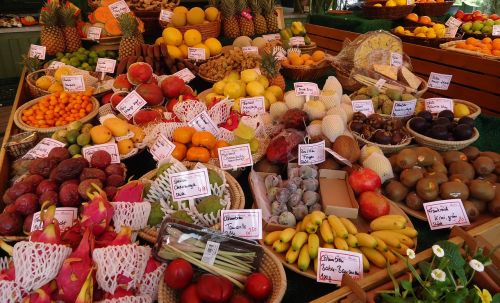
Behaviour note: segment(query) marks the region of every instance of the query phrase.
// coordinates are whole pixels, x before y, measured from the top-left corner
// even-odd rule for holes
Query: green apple
[[[483,27],[484,25],[482,21],[474,21],[472,25],[472,29],[475,33],[475,31],[480,31]]]
[[[462,29],[467,32],[470,31],[473,24],[472,22],[466,22],[462,24]]]
[[[474,31],[473,34],[480,35],[484,34],[479,30],[476,31]]]
[[[494,25],[500,25],[500,19],[496,19],[498,20],[495,20]]]
[[[492,33],[493,27],[489,25],[485,25],[481,30],[482,33],[487,35],[491,35]]]
[[[484,21],[484,25],[487,26],[492,26],[496,23],[492,20],[490,19],[486,19],[488,20]]]

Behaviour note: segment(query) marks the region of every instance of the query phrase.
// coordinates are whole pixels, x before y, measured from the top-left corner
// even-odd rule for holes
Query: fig
[[[32,175],[30,175],[23,179],[23,181],[31,183],[33,186],[33,188],[35,188],[45,179],[43,176],[36,174]]]
[[[29,173],[32,174],[37,174],[42,176],[45,178],[49,177],[51,170],[56,167],[57,163],[57,159],[47,158],[42,158],[38,159],[34,159],[29,165]]]
[[[58,203],[58,193],[55,191],[46,191],[41,194],[38,201],[40,206],[44,204],[46,201],[50,202],[50,205],[57,205]]]
[[[105,168],[105,172],[108,176],[114,174],[121,175],[125,176],[125,170],[122,163],[114,163],[109,165]]]
[[[439,118],[443,117],[447,119],[451,122],[454,120],[454,115],[452,111],[450,110],[444,110],[440,112],[439,111],[438,118]]]
[[[108,186],[119,187],[125,184],[125,179],[123,175],[119,175],[113,174],[107,177],[106,183]]]
[[[458,124],[453,133],[455,140],[461,141],[469,139],[473,136],[473,127],[467,124],[460,124],[459,126]]]
[[[350,128],[353,132],[360,133],[362,132],[363,126],[364,125],[363,122],[355,120],[350,123]]]
[[[39,209],[38,196],[32,193],[27,193],[17,198],[14,203],[16,207],[16,211],[25,216],[34,213]]]
[[[431,137],[432,138],[440,140],[447,140],[448,136],[448,130],[447,125],[443,125],[437,124],[432,126],[427,135]]]
[[[411,120],[409,125],[411,129],[417,132],[418,133],[424,133],[427,129],[429,125],[425,119],[421,117],[416,117]]]
[[[78,191],[78,185],[71,183],[67,184],[63,185],[65,186],[61,186],[59,193],[59,201],[62,206],[69,207],[76,207],[80,206],[81,200],[81,198]]]
[[[47,157],[53,159],[57,161],[57,163],[58,163],[64,160],[71,158],[71,156],[68,150],[64,147],[54,147],[49,153]]]
[[[18,182],[15,182],[13,186],[9,188],[8,193],[9,196],[12,201],[14,201],[19,197],[27,193],[31,193],[35,191],[32,184],[28,182],[22,181]]]
[[[472,117],[465,116],[463,117],[458,120],[458,124],[460,125],[461,124],[466,124],[472,126],[470,127],[474,127],[474,119],[470,118]]]
[[[21,233],[22,231],[23,226],[23,222],[22,218],[19,214],[15,213],[9,213],[3,212],[5,213],[0,214],[0,235],[5,236],[17,235]]]
[[[429,123],[431,123],[433,119],[432,113],[428,111],[422,111],[417,114],[417,117],[420,117],[424,119]]]
[[[96,168],[84,168],[81,174],[80,175],[80,181],[83,181],[87,179],[99,179],[102,183],[106,182],[107,176],[106,178],[106,174],[103,170]]]
[[[86,179],[82,181],[81,182],[78,186],[78,192],[80,196],[83,200],[87,200],[89,199],[87,193],[91,193],[96,191],[95,187],[91,185],[94,184],[100,188],[104,187],[103,186],[103,184],[100,179],[92,178],[90,179]]]
[[[41,183],[37,186],[36,191],[37,194],[40,195],[45,192],[50,191],[56,191],[58,190],[58,186],[56,182],[52,180],[48,179],[40,182]]]
[[[387,131],[381,130],[377,130],[373,135],[371,139],[373,141],[379,144],[385,145],[389,145],[391,143],[392,137],[391,133]]]
[[[92,156],[90,162],[91,167],[102,169],[104,169],[111,164],[111,155],[107,152],[103,150],[97,150]]]

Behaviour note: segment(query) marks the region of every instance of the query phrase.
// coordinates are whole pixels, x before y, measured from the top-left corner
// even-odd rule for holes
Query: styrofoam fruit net
[[[11,266],[9,266],[11,259],[10,257],[2,257],[4,258],[0,258],[0,271],[4,270],[9,268]]]
[[[21,241],[14,245],[13,258],[16,274],[16,283],[24,289],[31,291],[38,288],[46,284],[56,277],[65,259],[69,256],[72,251],[71,248],[63,245],[51,244],[36,242]]]
[[[135,244],[127,244],[129,245],[110,246],[94,249],[92,257],[97,266],[96,277],[98,283],[101,288],[107,292],[114,293],[116,289],[119,286],[118,281],[119,274],[131,278],[130,282],[126,284],[124,288],[128,290],[135,288],[139,283],[145,270],[146,265],[151,253],[151,247],[139,246]]]
[[[207,110],[207,107],[205,103],[197,100],[185,100],[187,101],[179,102],[173,106],[173,111],[175,114],[180,120],[184,122],[188,122],[195,118],[197,115],[206,110]]]
[[[122,226],[130,226],[133,231],[137,231],[147,226],[147,222],[151,209],[151,204],[148,202],[110,202],[114,209],[113,215],[113,219],[114,225],[116,232],[120,231]]]
[[[226,98],[226,99],[223,100],[217,103],[211,108],[209,109],[208,113],[211,118],[217,125],[226,122],[231,112],[231,109],[234,103],[233,101]]]
[[[101,118],[108,115],[113,115],[114,117],[115,112],[112,107],[111,103],[108,103],[101,106],[100,107],[98,111],[98,114],[100,118]]]
[[[138,296],[127,296],[115,299],[108,299],[96,302],[97,303],[149,303],[153,302],[152,298],[150,296],[146,295],[140,295]]]
[[[22,301],[22,297],[23,297],[21,289],[18,284],[14,281],[0,280],[0,302],[5,303],[17,303]]]
[[[141,283],[138,288],[138,294],[143,295],[149,295],[153,300],[157,300],[158,296],[159,283],[167,266],[166,264],[162,264],[155,270],[149,273],[144,274],[142,278]]]
[[[150,147],[155,143],[160,133],[164,135],[171,141],[173,137],[173,133],[175,129],[183,126],[187,126],[187,123],[173,122],[160,122],[162,123],[150,124],[144,128],[144,132],[146,135],[144,139],[143,138],[143,143],[146,143]]]

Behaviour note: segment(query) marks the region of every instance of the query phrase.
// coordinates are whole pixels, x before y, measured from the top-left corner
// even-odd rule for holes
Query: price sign
[[[353,112],[361,112],[367,116],[368,116],[374,113],[374,110],[372,100],[368,99],[370,100],[352,100],[352,106]]]
[[[444,74],[437,73],[431,72],[428,82],[428,87],[431,88],[442,90],[448,90],[449,85],[450,85],[452,77],[452,75]]]
[[[281,38],[279,34],[267,34],[262,36],[265,41],[267,42],[271,42],[277,40],[277,41],[281,40]]]
[[[73,226],[73,222],[77,219],[78,209],[71,207],[57,207],[55,213],[55,217],[58,221],[61,231],[66,230]],[[30,231],[32,232],[38,230],[43,230],[43,223],[40,218],[40,212],[33,213],[33,217]]]
[[[185,83],[188,83],[195,78],[195,75],[187,68],[185,68],[181,70],[173,74],[173,75],[178,77],[182,79]]]
[[[262,239],[262,209],[241,209],[239,210],[221,210],[221,232],[234,236],[252,240],[257,240]]]
[[[61,67],[66,65],[62,62],[58,61],[52,61],[48,67],[48,69],[59,69],[57,68]]]
[[[22,158],[25,159],[30,159],[43,158],[47,157],[51,150],[56,147],[64,147],[66,144],[56,140],[49,138],[44,138],[35,146],[26,153]]]
[[[448,38],[454,38],[456,35],[459,28],[457,27],[447,27],[445,33],[445,37]]]
[[[263,96],[258,96],[260,97],[245,98],[241,98],[240,101],[240,105],[241,113],[246,115],[250,115],[251,116],[261,114],[266,112],[265,107],[265,101]]]
[[[470,225],[469,219],[464,208],[462,201],[459,199],[450,199],[448,200],[444,200],[425,203],[423,204],[424,208],[431,230],[447,228],[450,228],[454,226],[459,226]]]
[[[108,6],[111,11],[112,15],[116,18],[117,18],[123,14],[130,12],[130,10],[127,4],[124,0],[120,0],[118,1],[113,3]]]
[[[219,249],[220,243],[208,240],[206,244],[205,248],[201,261],[206,264],[211,265],[215,264],[214,263]]]
[[[311,144],[298,144],[298,165],[309,165],[321,163],[325,161],[325,140],[319,142]]]
[[[242,52],[247,54],[254,54],[258,55],[259,54],[258,52],[258,48],[254,46],[245,46],[247,47],[242,47]]]
[[[147,104],[147,103],[136,91],[132,91],[124,98],[122,100],[117,106],[116,109],[128,120],[130,120],[143,106]]]
[[[382,78],[381,78],[375,83],[375,87],[376,87],[380,90],[386,82],[386,80]]]
[[[459,28],[462,23],[463,22],[457,19],[452,16],[450,16],[450,18],[446,21],[445,25],[448,27],[452,27]]]
[[[493,25],[492,32],[492,36],[500,36],[500,24],[496,24],[498,25]]]
[[[316,83],[308,82],[295,82],[294,85],[295,92],[297,96],[319,96],[320,92],[318,85]]]
[[[87,34],[87,38],[94,40],[99,40],[101,36],[102,30],[103,29],[99,27],[95,27],[91,26],[92,27],[89,27]]]
[[[417,100],[415,98],[414,100],[406,101],[394,101],[392,110],[391,115],[391,116],[396,117],[406,117],[410,116],[414,114]]]
[[[96,66],[96,70],[97,72],[110,73],[114,73],[116,64],[116,60],[112,59],[104,58],[98,58]]]
[[[162,9],[159,16],[159,20],[165,22],[170,22],[171,19],[173,15],[173,12],[169,10],[163,9]]]
[[[219,131],[217,126],[206,111],[203,111],[194,118],[187,124],[190,126],[195,128],[196,130],[201,131],[208,131],[215,135],[218,134]]]
[[[70,92],[80,92],[85,91],[85,83],[82,75],[75,75],[73,76],[63,76],[61,77],[64,90]]]
[[[211,190],[208,176],[208,172],[206,168],[202,168],[193,170],[176,173],[169,174],[169,179],[173,198],[175,201],[198,198],[207,196],[211,194]]]
[[[352,167],[352,163],[347,159],[343,157],[331,149],[329,148],[325,148],[325,150],[333,156],[333,157],[346,165],[350,167]]]
[[[286,58],[286,52],[283,50],[279,50],[281,51],[278,51],[274,53],[274,57],[279,61],[280,61]]]
[[[200,48],[188,47],[188,59],[199,60],[205,60],[206,58],[205,50],[204,48]]]
[[[107,152],[111,155],[111,163],[120,163],[120,157],[116,143],[104,143],[106,144],[92,145],[94,146],[84,147],[82,150],[82,154],[85,159],[90,162],[92,156],[96,151],[103,150]]]
[[[218,155],[221,169],[226,170],[242,167],[253,166],[253,159],[249,143],[244,144],[218,148]]]
[[[340,285],[344,274],[347,274],[355,280],[363,279],[363,269],[362,254],[348,251],[333,249],[319,248],[318,255],[317,282],[335,284]]]
[[[453,111],[453,101],[452,99],[444,98],[429,98],[425,100],[425,109],[430,112],[433,113],[438,113],[444,110],[449,110]]]
[[[38,45],[32,44],[30,46],[29,53],[29,57],[32,58],[37,58],[40,60],[45,60],[46,52],[46,48],[47,47]]]
[[[397,53],[393,52],[391,52],[391,58],[390,65],[393,66],[398,67],[402,66],[403,62],[403,58],[402,54]]]
[[[155,142],[151,148],[150,147],[150,152],[155,160],[159,161],[166,158],[170,156],[172,152],[175,148],[176,147],[164,134],[160,134]]]
[[[305,42],[304,37],[291,37],[289,40],[290,45],[295,46],[304,46],[305,44]]]

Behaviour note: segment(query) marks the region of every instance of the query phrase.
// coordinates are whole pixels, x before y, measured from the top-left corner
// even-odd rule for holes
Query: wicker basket
[[[287,281],[285,272],[280,260],[265,248],[263,248],[264,252],[259,271],[263,273],[271,280],[272,286],[272,290],[271,297],[265,302],[272,303],[277,303],[282,302],[287,286]],[[177,292],[166,285],[161,277],[158,296],[158,303],[172,303],[179,302],[179,297]]]
[[[379,7],[375,7],[376,2],[371,2],[368,4],[364,4],[362,8],[363,9],[363,13],[366,18],[373,19],[385,19],[394,20],[401,19],[408,15],[414,9],[415,5],[398,6],[390,7],[384,7],[386,6]],[[385,1],[377,3],[384,5]]]
[[[317,47],[317,46],[315,42],[312,42],[308,45],[303,45],[299,46],[300,51],[301,49],[301,54],[312,54],[315,50]]]
[[[500,56],[497,56],[485,54],[477,51],[473,51],[464,49],[456,48],[457,43],[465,43],[465,40],[457,40],[455,41],[448,42],[440,45],[440,48],[443,49],[451,51],[458,52],[487,59],[494,60],[500,60]]]
[[[457,99],[453,99],[454,104],[462,104],[466,105],[469,108],[470,114],[467,116],[473,119],[476,119],[481,113],[481,108],[477,105],[471,102],[465,100]]]
[[[216,20],[211,22],[199,24],[197,25],[188,25],[179,27],[175,27],[183,34],[188,30],[191,29],[195,29],[199,31],[201,33],[202,37],[202,41],[204,41],[209,38],[216,38],[220,35],[221,29],[221,20],[220,13]],[[165,28],[169,25],[165,23],[161,21],[160,21],[161,26]]]
[[[451,7],[453,5],[454,1],[446,1],[442,3],[416,3],[416,8],[415,6],[414,12],[419,15],[434,16],[439,16],[443,15],[448,12],[448,11]]]
[[[322,77],[326,73],[330,66],[330,62],[326,59],[309,66],[305,65],[298,66],[287,64],[282,64],[282,74],[287,78],[296,81],[313,81],[318,79]]]
[[[219,81],[219,80],[208,78],[204,76],[203,75],[198,73],[198,77],[199,77],[203,80],[209,83],[212,83],[213,84]]]
[[[52,133],[59,130],[64,129],[68,126],[66,125],[61,126],[46,128],[39,128],[31,126],[27,124],[22,121],[22,112],[26,109],[34,105],[38,102],[45,97],[39,97],[24,104],[18,108],[14,114],[14,121],[17,126],[21,129],[25,131],[35,131],[44,134]],[[99,102],[96,98],[92,97],[90,99],[93,106],[93,110],[88,114],[84,117],[78,120],[84,123],[88,122],[98,115],[99,107]]]
[[[11,136],[10,140],[4,146],[10,156],[14,158],[18,158],[25,155],[28,151],[36,145],[38,141],[38,132],[24,132]]]
[[[479,138],[479,134],[478,130],[474,127],[474,133],[471,139],[460,141],[450,141],[434,139],[418,133],[410,128],[410,123],[411,119],[407,121],[406,127],[407,131],[413,136],[416,142],[420,145],[428,147],[438,151],[460,150],[472,144]]]
[[[395,29],[391,29],[391,33],[397,36],[404,42],[421,45],[431,47],[439,48],[440,44],[456,40],[461,39],[461,35],[451,38],[431,38],[412,36],[404,35],[395,32]],[[407,27],[404,29],[407,29],[413,32],[413,30],[417,27]]]
[[[356,91],[362,87],[363,85],[350,77],[347,73],[338,68],[333,64],[332,65],[332,66],[335,70],[335,75],[338,80],[341,84],[343,89],[347,91],[352,92]]]
[[[395,145],[384,145],[373,142],[366,139],[357,133],[351,130],[349,122],[348,127],[354,137],[360,144],[361,145],[366,145],[366,144],[378,146],[382,151],[385,154],[390,154],[398,152],[408,146],[411,142],[411,137],[409,136],[403,140],[401,144]]]

